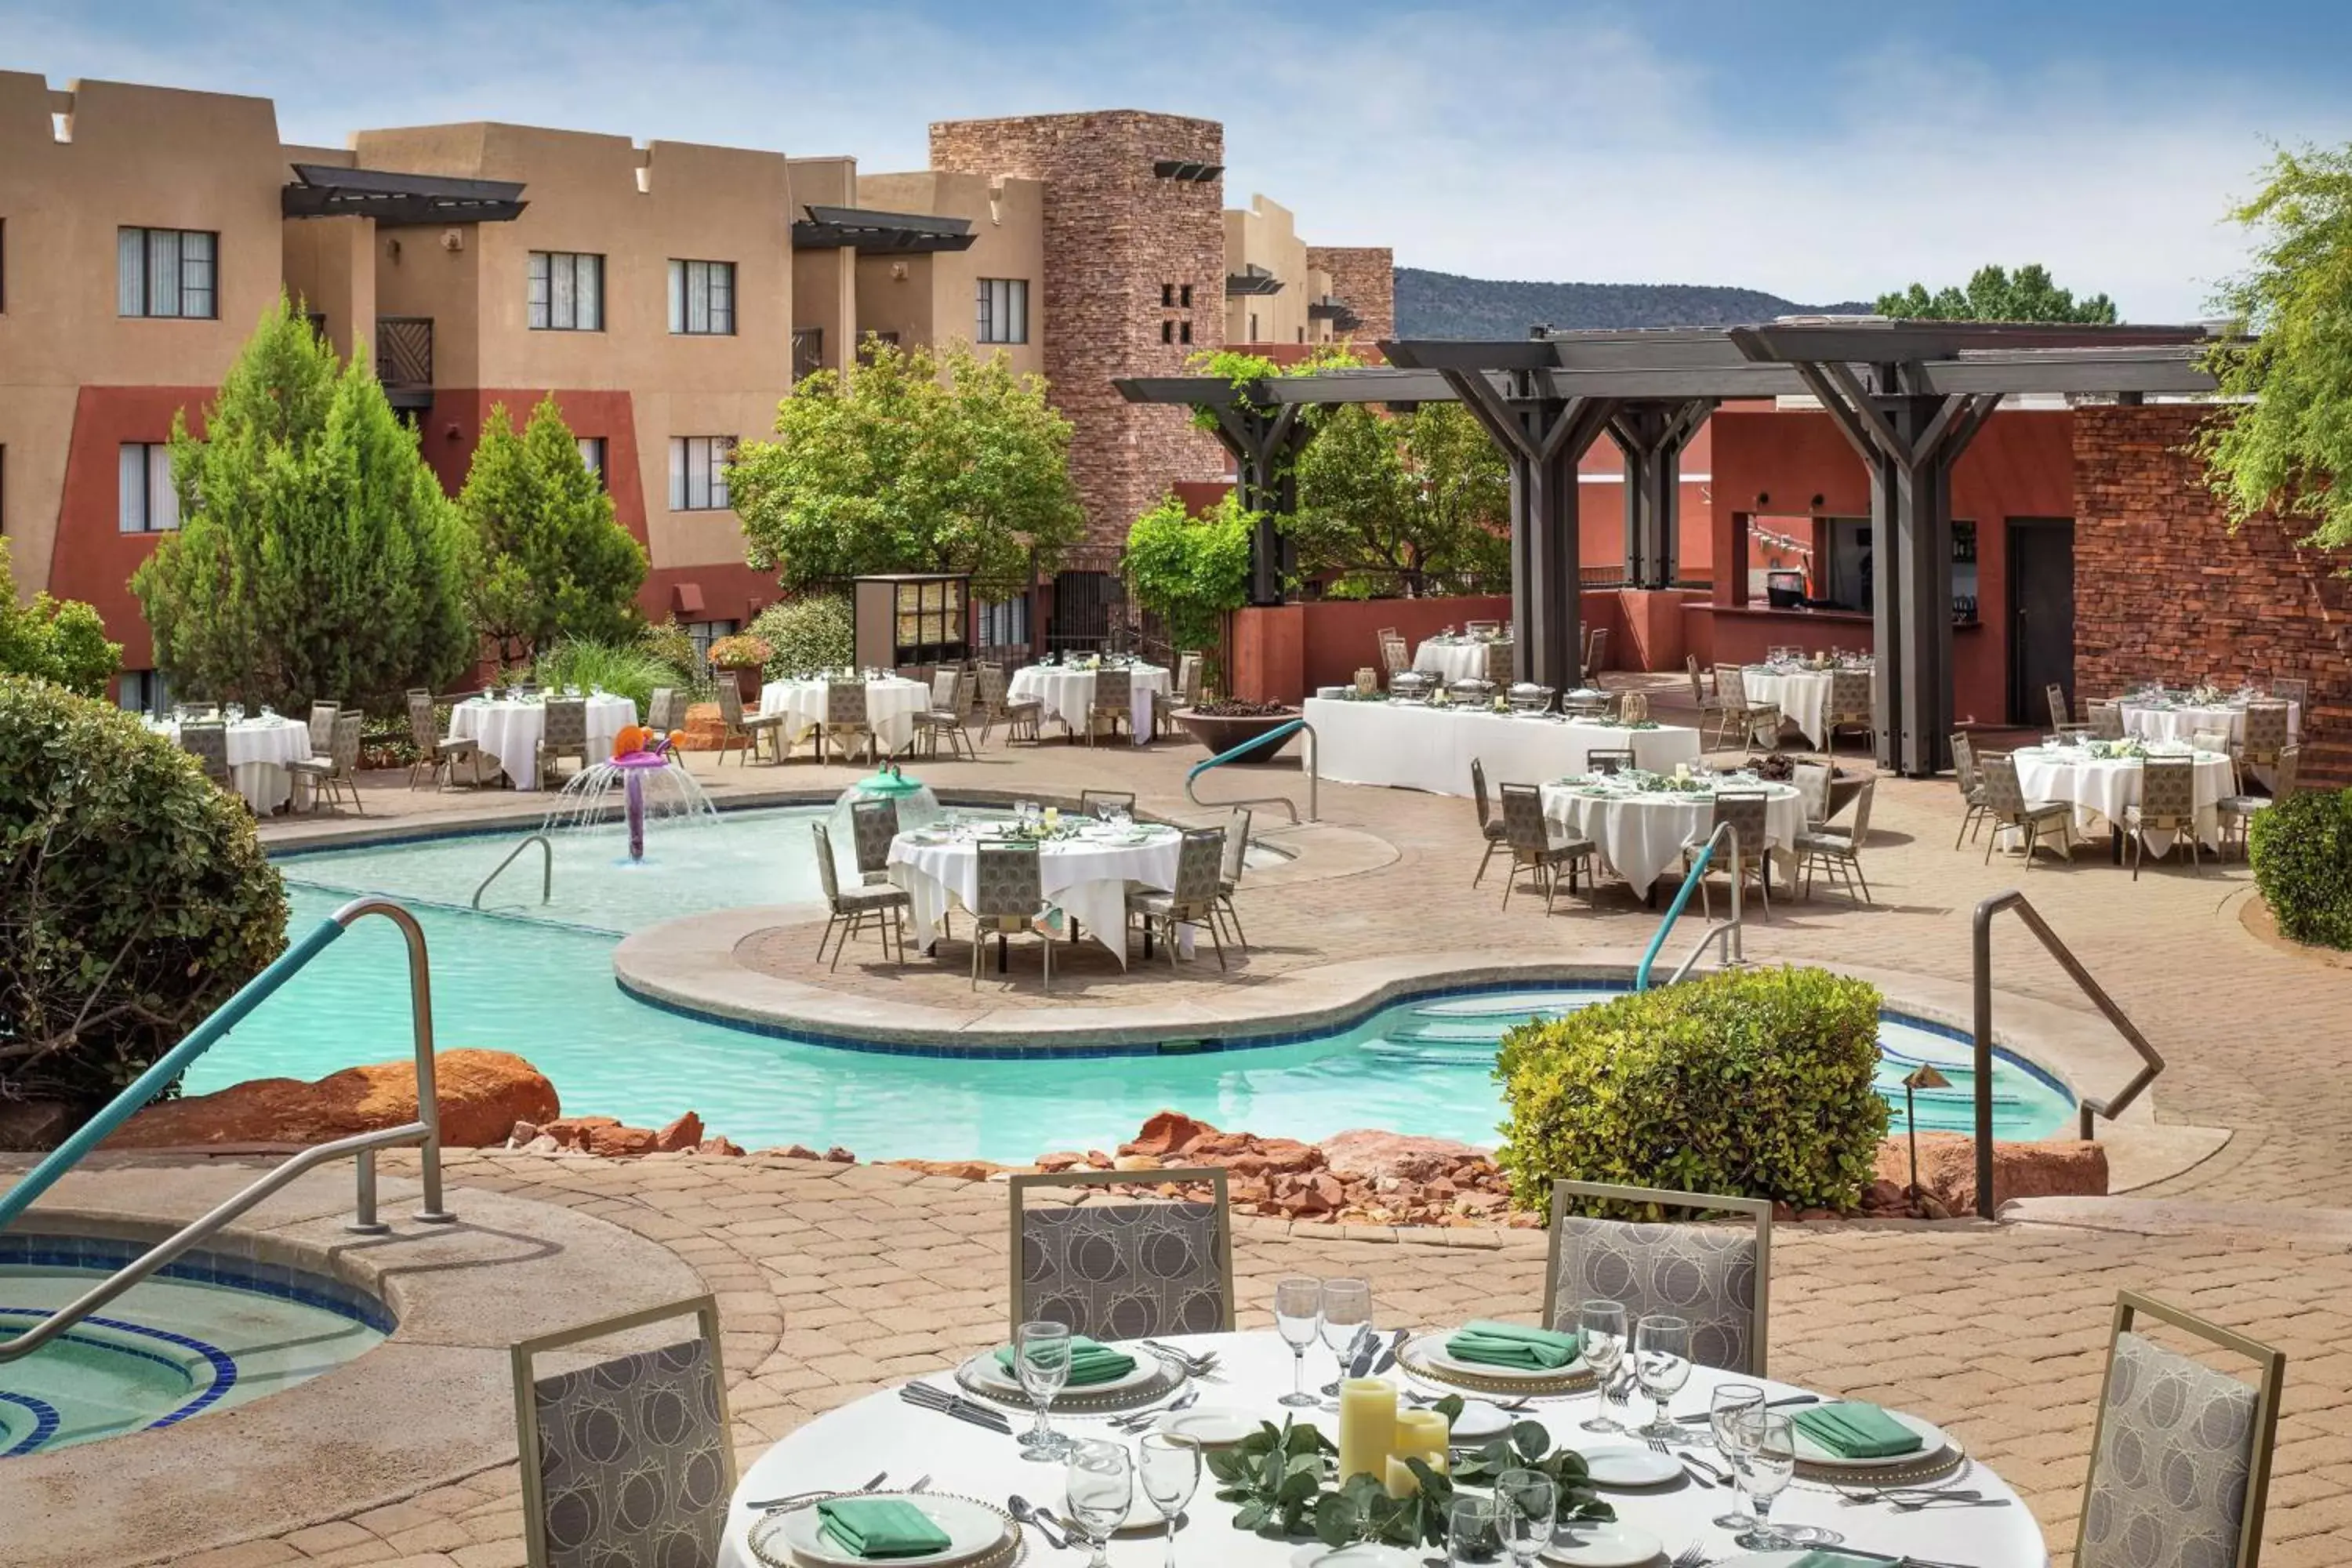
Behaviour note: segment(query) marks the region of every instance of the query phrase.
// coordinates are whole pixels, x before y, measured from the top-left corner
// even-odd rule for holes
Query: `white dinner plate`
[[[1457,1446],[1484,1444],[1508,1432],[1517,1417],[1486,1400],[1468,1400],[1451,1426],[1451,1442]]]
[[[1444,1331],[1423,1336],[1407,1347],[1415,1360],[1436,1371],[1486,1379],[1507,1379],[1517,1382],[1538,1382],[1555,1379],[1564,1381],[1577,1376],[1584,1371],[1580,1358],[1551,1372],[1534,1372],[1486,1363],[1463,1361],[1448,1355],[1445,1345],[1455,1331]]]
[[[1126,1519],[1115,1531],[1114,1534],[1163,1534],[1168,1522],[1144,1492],[1139,1480],[1136,1485],[1129,1514]],[[1181,1525],[1187,1516],[1181,1510],[1178,1518]]]
[[[1679,1462],[1672,1457],[1643,1447],[1612,1446],[1584,1452],[1589,1478],[1598,1485],[1633,1488],[1654,1486],[1683,1479],[1685,1473]]]
[[[1836,1456],[1811,1439],[1800,1426],[1794,1430],[1797,1459],[1808,1465],[1827,1468],[1869,1471],[1916,1464],[1945,1449],[1949,1444],[1944,1431],[1924,1419],[1900,1411],[1889,1410],[1885,1413],[1923,1438],[1923,1447],[1906,1454],[1881,1458],[1847,1458]]]
[[[1420,1559],[1400,1548],[1378,1542],[1358,1542],[1334,1549],[1315,1542],[1297,1548],[1290,1561],[1291,1568],[1420,1568]]]
[[[1171,1365],[1151,1352],[1138,1350],[1132,1352],[1136,1364],[1125,1376],[1083,1385],[1070,1384],[1062,1393],[1071,1398],[1095,1397],[1129,1393],[1169,1375]],[[962,1370],[966,1383],[978,1384],[992,1397],[1005,1400],[1026,1408],[1031,1401],[1014,1375],[1003,1370],[992,1351],[971,1358]]]
[[[1644,1568],[1663,1554],[1664,1544],[1660,1537],[1622,1523],[1602,1522],[1562,1522],[1552,1542],[1539,1551],[1543,1560],[1572,1568]]]
[[[1157,1430],[1171,1435],[1188,1437],[1205,1447],[1221,1447],[1238,1443],[1259,1430],[1264,1421],[1251,1411],[1233,1407],[1195,1406],[1189,1409],[1164,1413],[1157,1423]]]
[[[942,1552],[912,1557],[892,1558],[891,1563],[914,1568],[944,1568],[986,1554],[1003,1540],[1007,1527],[1005,1517],[980,1504],[959,1498],[924,1493],[882,1493],[871,1494],[876,1498],[895,1498],[915,1506],[950,1537],[950,1546]],[[780,1532],[793,1555],[817,1568],[871,1568],[872,1560],[861,1558],[835,1544],[822,1531],[822,1519],[816,1508],[809,1507],[785,1515]]]

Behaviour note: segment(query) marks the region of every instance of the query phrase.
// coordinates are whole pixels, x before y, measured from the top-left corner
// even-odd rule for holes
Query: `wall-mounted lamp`
[[[1756,497],[1756,504],[1759,509],[1769,504],[1769,493],[1759,491]]]

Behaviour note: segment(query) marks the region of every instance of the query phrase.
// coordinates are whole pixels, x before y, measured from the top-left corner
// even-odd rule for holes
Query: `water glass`
[[[1020,1324],[1015,1336],[1015,1367],[1020,1384],[1032,1399],[1035,1413],[1034,1426],[1018,1439],[1025,1458],[1044,1463],[1062,1459],[1070,1453],[1070,1441],[1051,1431],[1049,1415],[1051,1403],[1068,1381],[1071,1365],[1071,1331],[1065,1324],[1040,1321]]]
[[[1174,1544],[1177,1520],[1197,1490],[1202,1467],[1201,1447],[1192,1438],[1172,1434],[1153,1431],[1143,1436],[1138,1443],[1138,1469],[1144,1494],[1167,1524],[1165,1564],[1174,1568],[1176,1558]]]
[[[1446,1521],[1449,1568],[1494,1568],[1509,1561],[1510,1554],[1504,1542],[1504,1532],[1499,1500],[1492,1498],[1456,1494],[1448,1504]]]
[[[1654,1314],[1643,1316],[1635,1328],[1633,1350],[1635,1377],[1642,1389],[1653,1398],[1654,1408],[1652,1420],[1639,1430],[1642,1436],[1664,1439],[1681,1436],[1680,1428],[1667,1414],[1667,1401],[1686,1383],[1691,1370],[1689,1325],[1686,1321],[1671,1315]]]
[[[1513,1469],[1503,1472],[1495,1482],[1494,1500],[1505,1544],[1519,1568],[1527,1568],[1551,1542],[1559,1504],[1559,1487],[1549,1476],[1535,1470]]]
[[[1774,1500],[1793,1479],[1795,1464],[1794,1426],[1790,1416],[1759,1409],[1739,1418],[1742,1451],[1734,1463],[1743,1481],[1754,1513],[1754,1528],[1736,1537],[1736,1544],[1750,1552],[1780,1551],[1797,1544],[1790,1535],[1769,1525],[1769,1512]]]
[[[1742,1474],[1736,1456],[1745,1438],[1745,1422],[1766,1408],[1765,1390],[1756,1385],[1733,1382],[1717,1384],[1710,1394],[1709,1424],[1714,1445],[1730,1464],[1735,1475],[1733,1509],[1713,1520],[1717,1527],[1736,1531],[1752,1527],[1756,1521],[1745,1508],[1738,1478]]]
[[[1129,1453],[1122,1444],[1102,1440],[1083,1440],[1072,1444],[1069,1450],[1066,1491],[1067,1510],[1092,1549],[1087,1568],[1108,1568],[1107,1547],[1111,1535],[1125,1523],[1133,1502],[1134,1473]]]
[[[1322,1282],[1320,1336],[1338,1362],[1337,1378],[1345,1378],[1351,1348],[1359,1333],[1371,1332],[1372,1318],[1371,1289],[1369,1280],[1353,1278],[1339,1278]],[[1336,1397],[1339,1390],[1336,1380],[1322,1391],[1325,1395]]]
[[[1578,1331],[1581,1356],[1593,1371],[1602,1408],[1580,1426],[1584,1430],[1599,1433],[1621,1431],[1620,1424],[1607,1414],[1608,1391],[1624,1354],[1627,1337],[1627,1312],[1622,1302],[1598,1298],[1583,1301],[1579,1308]]]
[[[1306,1349],[1319,1338],[1322,1304],[1322,1281],[1311,1277],[1286,1277],[1276,1281],[1274,1308],[1276,1327],[1281,1338],[1292,1348],[1294,1355],[1294,1390],[1278,1401],[1286,1407],[1311,1407],[1319,1404],[1317,1396],[1304,1390],[1303,1365]]]

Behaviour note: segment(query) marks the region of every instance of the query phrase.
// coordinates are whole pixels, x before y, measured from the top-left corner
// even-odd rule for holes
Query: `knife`
[[[1765,1408],[1782,1408],[1822,1402],[1822,1396],[1811,1394],[1801,1394],[1768,1400],[1765,1404]],[[1707,1421],[1712,1412],[1701,1411],[1695,1413],[1677,1413],[1671,1418],[1679,1424],[1695,1425]]]
[[[1395,1365],[1402,1346],[1409,1337],[1410,1330],[1400,1329],[1395,1331],[1388,1347],[1382,1352],[1370,1370],[1370,1375],[1378,1375],[1386,1372]]]
[[[1007,1435],[1011,1430],[1010,1419],[1001,1413],[969,1400],[917,1383],[902,1387],[900,1396],[907,1402],[960,1417]]]
[[[1368,1323],[1360,1329],[1351,1345],[1351,1358],[1349,1364],[1348,1377],[1361,1378],[1369,1374],[1379,1352],[1381,1336]]]

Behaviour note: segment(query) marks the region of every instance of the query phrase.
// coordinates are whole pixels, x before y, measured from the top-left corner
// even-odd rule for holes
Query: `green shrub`
[[[100,696],[121,665],[121,645],[107,640],[103,620],[94,607],[83,602],[55,600],[47,592],[37,593],[29,603],[19,605],[13,591],[8,541],[0,537],[0,673],[44,679],[86,696]]]
[[[1777,1199],[1798,1207],[1851,1208],[1874,1173],[1875,1152],[1888,1123],[1888,1105],[1874,1088],[1880,994],[1873,985],[1816,969],[1786,967],[1736,971],[1598,1003],[1555,1020],[1530,1020],[1505,1036],[1496,1070],[1510,1109],[1499,1157],[1519,1207],[1544,1210],[1556,1177]]]
[[[2352,950],[2352,789],[2341,792],[2308,791],[2291,795],[2256,815],[2251,826],[2249,852],[2258,889],[2284,935],[2297,942]]]
[[[771,650],[765,670],[770,679],[781,679],[819,668],[845,667],[855,662],[855,620],[851,604],[845,596],[831,594],[810,594],[778,603],[760,612],[750,630],[767,643]]]
[[[282,951],[288,910],[280,876],[264,857],[251,816],[235,796],[207,782],[195,761],[128,713],[46,682],[0,676],[0,1098],[60,1100],[91,1108],[132,1080]]]
[[[697,662],[691,634],[672,615],[657,625],[648,625],[639,633],[638,645],[648,655],[677,670],[693,670]]]
[[[574,685],[583,691],[597,689],[629,698],[636,703],[640,722],[648,715],[651,693],[657,687],[683,688],[689,684],[685,671],[664,661],[639,642],[615,644],[584,638],[570,638],[559,642],[539,657],[535,666],[536,679],[543,689],[558,689]]]

